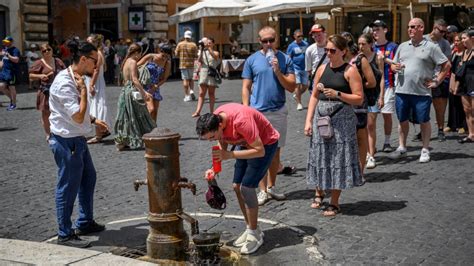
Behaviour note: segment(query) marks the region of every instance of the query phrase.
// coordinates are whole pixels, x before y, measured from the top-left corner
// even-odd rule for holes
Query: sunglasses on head
[[[50,52],[51,50],[51,48],[48,48],[41,51],[43,53]]]
[[[264,43],[274,43],[275,42],[275,38],[271,38],[269,39],[262,39],[261,42]]]
[[[337,51],[337,49],[331,48],[324,48],[325,52],[328,53],[335,54]]]

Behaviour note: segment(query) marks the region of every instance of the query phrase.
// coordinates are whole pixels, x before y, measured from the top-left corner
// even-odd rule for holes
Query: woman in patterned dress
[[[147,69],[150,73],[150,78],[151,80],[149,84],[145,85],[145,90],[152,95],[152,99],[146,103],[149,111],[152,118],[156,123],[160,101],[162,101],[163,97],[160,93],[160,88],[167,80],[170,74],[171,68],[171,46],[166,44],[162,44],[158,47],[159,53],[151,53],[144,56],[138,63],[139,67],[145,64]]]
[[[318,208],[323,206],[324,190],[331,190],[331,195],[330,205],[323,212],[323,216],[334,216],[340,212],[339,203],[339,198],[342,189],[346,189],[363,184],[359,163],[356,133],[356,117],[351,105],[359,105],[363,104],[362,80],[356,68],[344,62],[344,56],[347,51],[347,40],[339,35],[333,35],[329,37],[325,50],[330,62],[321,66],[316,72],[315,83],[319,85],[313,91],[309,102],[304,131],[307,136],[311,136],[308,160],[307,183],[316,186],[316,197],[314,201],[318,204]],[[331,115],[331,123],[334,130],[333,136],[328,140],[321,137],[317,127],[318,117]]]

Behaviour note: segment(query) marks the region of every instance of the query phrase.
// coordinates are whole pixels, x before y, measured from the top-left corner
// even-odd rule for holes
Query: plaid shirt
[[[176,49],[176,53],[179,58],[180,61],[179,66],[180,69],[187,69],[194,68],[194,62],[197,58],[197,47],[195,43],[185,40],[184,40],[177,45]]]

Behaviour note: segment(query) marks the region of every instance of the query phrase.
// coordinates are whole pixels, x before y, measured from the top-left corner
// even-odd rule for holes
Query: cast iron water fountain
[[[197,186],[180,175],[179,154],[179,147],[178,143],[181,136],[177,133],[172,132],[168,129],[161,129],[155,128],[153,131],[143,136],[146,150],[145,157],[147,164],[147,179],[134,181],[135,191],[142,185],[147,185],[149,198],[149,213],[147,219],[150,225],[149,233],[146,241],[147,255],[141,259],[160,263],[166,263],[170,261],[190,261],[197,264],[213,264],[221,262],[219,253],[231,254],[220,248],[220,233],[199,233],[198,221],[183,211],[181,196],[181,188],[188,188],[195,195]],[[190,249],[189,238],[184,230],[183,219],[190,223],[194,249]]]

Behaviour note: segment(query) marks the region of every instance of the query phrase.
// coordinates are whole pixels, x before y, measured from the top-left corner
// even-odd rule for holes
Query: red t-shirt
[[[262,113],[250,107],[235,103],[230,103],[218,107],[214,112],[214,114],[225,113],[227,116],[226,126],[223,131],[222,141],[230,144],[247,146],[255,142],[258,136],[264,145],[268,145],[277,142],[280,136],[279,132],[275,129]]]

